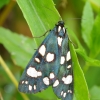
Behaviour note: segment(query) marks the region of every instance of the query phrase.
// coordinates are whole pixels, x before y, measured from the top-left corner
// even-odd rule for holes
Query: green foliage
[[[92,39],[91,47],[90,56],[94,58],[96,58],[100,53],[100,47],[99,49],[100,45],[100,11],[99,13],[96,17],[92,31],[91,35]]]
[[[71,31],[74,29],[68,27],[68,31],[69,37],[72,37],[71,41],[75,41],[75,48],[77,44],[77,46],[76,50],[70,42],[70,45],[73,63],[74,79],[74,100],[91,100],[95,98],[99,100],[100,98],[99,94],[98,94],[100,90],[100,81],[98,76],[100,75],[100,39],[100,11],[98,10],[98,6],[100,9],[100,4],[99,0],[95,0],[97,1],[89,2],[85,2],[85,4],[81,13],[82,13],[81,28],[81,32],[77,32],[81,34],[79,34],[77,36],[76,32]],[[60,18],[59,14],[55,8],[54,3],[50,0],[17,0],[17,2],[19,6],[20,7],[25,19],[27,22],[30,29],[32,33],[32,36],[35,37],[41,36],[47,31],[53,28],[56,23],[60,20]],[[30,38],[27,36],[19,35],[16,31],[16,33],[11,31],[11,30],[1,27],[0,28],[0,42],[9,53],[11,58],[12,62],[8,60],[8,62],[5,58],[5,62],[11,63],[9,65],[16,65],[16,67],[14,66],[14,70],[12,67],[8,67],[12,69],[10,69],[18,80],[20,79],[20,75],[19,68],[17,70],[17,66],[20,66],[23,70],[34,53],[35,51],[43,40],[44,36],[40,38]],[[27,95],[30,100],[34,99],[39,100],[53,100],[57,99],[58,100],[53,91],[51,87],[49,87],[49,88],[40,93],[35,94],[31,95]],[[6,96],[5,97],[5,100],[13,100],[14,95],[16,95],[17,99],[22,100],[23,94],[22,97],[19,94],[19,92],[13,93],[17,90],[13,87],[15,86],[10,85],[12,90],[12,92],[11,90],[12,95],[6,95],[5,91],[3,91],[4,86],[5,86],[3,81],[2,84],[2,91],[0,91],[3,95],[2,97]],[[73,12],[68,13],[66,11],[62,14],[70,16],[69,15]],[[6,84],[13,84],[6,81],[5,85]],[[6,77],[4,75],[4,73],[1,73],[1,76]],[[10,75],[8,73],[8,77],[11,79]],[[6,69],[4,69],[0,69],[0,73],[1,71]],[[93,9],[95,10],[95,14],[94,15]],[[57,7],[61,10],[59,7],[61,6],[61,5]],[[78,54],[78,58],[77,57],[76,53]],[[65,21],[66,25],[68,24]],[[60,2],[54,1],[58,3]],[[74,2],[73,0],[73,4],[74,6]],[[4,56],[3,53],[2,56]],[[95,80],[98,79],[98,81]],[[78,60],[80,57],[79,61]],[[91,95],[90,97],[88,96]]]
[[[1,8],[5,5],[6,5],[11,1],[9,0],[0,0],[0,8]]]
[[[15,64],[21,66],[21,67],[25,67],[29,60],[32,56],[35,50],[33,50],[37,48],[37,47],[34,41],[34,39],[31,39],[22,35],[17,35],[19,34],[10,31],[6,29],[1,27],[0,30],[0,43],[2,43],[8,51],[9,52],[10,52],[12,58]]]
[[[27,0],[21,1],[23,0],[17,0],[17,2],[22,11],[25,18],[29,26],[32,33],[33,37],[42,36],[43,34],[44,33],[48,30],[52,28],[53,28],[55,22],[56,24],[59,19],[59,15],[56,10],[52,1],[50,0],[47,1],[45,0],[46,1],[40,0],[41,1],[35,0],[30,1],[32,0]],[[41,42],[41,40],[43,40],[42,38],[36,39],[35,37],[35,41],[38,46]],[[48,24],[49,23],[51,24]]]
[[[91,36],[91,32],[93,27],[94,20],[93,16],[93,12],[91,6],[89,2],[87,2],[84,8],[82,19],[82,24],[81,22],[82,26],[82,36],[85,42],[90,49],[91,42],[91,38],[92,40]]]
[[[73,65],[74,77],[74,89],[76,100],[90,100],[88,96],[89,95],[87,85],[85,80],[84,75],[81,68],[80,67],[80,66],[78,62],[76,54],[74,50],[74,48],[70,43],[70,47],[72,56]],[[80,80],[80,81],[79,82],[79,80]],[[83,85],[82,86],[82,84],[83,84]],[[85,92],[82,92],[83,91]]]
[[[91,95],[91,98],[96,99],[100,98],[100,93],[99,95],[100,91],[100,87],[96,86],[93,86],[90,91]]]

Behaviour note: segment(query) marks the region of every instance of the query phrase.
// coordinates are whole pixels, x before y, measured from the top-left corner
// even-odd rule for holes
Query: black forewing
[[[53,87],[53,89],[56,95],[60,98],[62,98],[62,100],[72,100],[73,96],[73,79],[71,84],[64,84],[64,82],[62,80],[63,77],[67,77],[68,75],[72,75],[73,77],[72,67],[72,63],[71,59],[68,61],[65,60],[65,62],[62,66],[61,64],[59,70],[57,77],[57,80],[59,80],[59,85],[55,87]],[[68,52],[69,51],[70,51],[69,47],[69,43],[67,42],[69,42],[68,37],[66,34],[65,37],[63,40],[63,42],[61,48],[61,56],[65,56],[65,59]],[[70,66],[71,64],[71,68],[67,68],[69,64]]]
[[[50,31],[49,35],[47,36],[40,46],[43,45],[45,45],[46,49],[45,55],[46,54],[50,52],[54,54],[55,54],[55,59],[51,62],[47,62],[46,60],[46,56],[43,57],[39,54],[38,49],[35,53],[31,59],[29,63],[23,73],[21,79],[19,83],[19,88],[18,86],[19,91],[26,93],[35,93],[41,91],[46,88],[50,85],[51,85],[53,81],[52,80],[48,81],[51,83],[49,85],[45,85],[43,81],[44,76],[45,77],[49,77],[49,75],[52,71],[56,77],[57,73],[58,75],[59,63],[57,62],[60,62],[60,57],[58,48],[57,37],[55,33],[55,27],[54,30]],[[35,70],[42,72],[42,76],[34,78],[35,77],[31,77],[27,75],[27,71],[30,66],[34,68],[35,68]],[[40,63],[35,62],[34,59],[37,57],[41,58],[40,59]],[[29,91],[29,86],[32,86],[30,88],[32,89],[30,90]]]

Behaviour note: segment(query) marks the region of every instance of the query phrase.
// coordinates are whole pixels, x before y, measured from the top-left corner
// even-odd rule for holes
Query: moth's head
[[[56,25],[56,32],[59,37],[65,37],[66,30],[64,26],[64,22],[63,21],[59,21]]]
[[[57,25],[58,26],[64,27],[64,23],[65,24],[63,21],[59,21]]]

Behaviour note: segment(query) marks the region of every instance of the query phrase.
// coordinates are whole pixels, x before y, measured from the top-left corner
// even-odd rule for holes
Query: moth
[[[69,40],[67,32],[67,30],[64,26],[64,22],[63,21],[59,21],[55,26],[49,33],[42,43],[36,51],[32,58],[31,59],[26,67],[26,68],[23,73],[19,83],[19,87],[18,88],[20,92],[29,93],[36,93],[41,91],[47,88],[47,87],[51,85],[55,94],[62,100],[72,100],[73,98],[73,77],[72,62],[69,45]]]

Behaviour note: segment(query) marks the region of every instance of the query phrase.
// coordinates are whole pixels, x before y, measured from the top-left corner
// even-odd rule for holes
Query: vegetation
[[[70,39],[71,40],[70,45],[73,63],[74,81],[74,96],[73,100],[99,100],[100,98],[100,77],[99,79],[100,71],[100,0],[53,0],[55,1],[49,0],[15,0],[17,1],[11,0],[1,0],[0,3],[0,78],[1,76],[0,83],[0,100],[60,100],[54,94],[51,85],[49,88],[45,90],[40,93],[34,94],[23,94],[18,91],[18,84],[22,72],[25,68],[28,62],[38,47],[45,37],[46,36],[44,36],[40,38],[33,38],[36,37],[41,36],[47,31],[53,28],[58,21],[62,19],[64,20]]]

